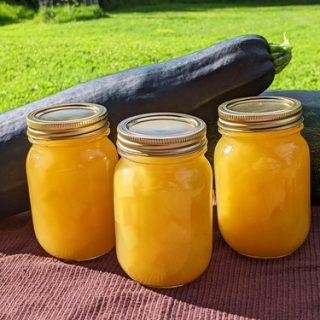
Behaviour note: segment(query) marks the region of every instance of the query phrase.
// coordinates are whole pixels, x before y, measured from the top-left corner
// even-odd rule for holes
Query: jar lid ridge
[[[231,100],[224,103],[219,106],[218,111],[219,116],[218,123],[218,127],[223,130],[230,131],[248,132],[263,131],[271,131],[295,127],[299,125],[303,122],[302,107],[301,102],[295,99],[285,97],[269,96],[258,96],[254,97],[249,97]]]
[[[72,103],[68,104],[57,104],[36,110],[30,113],[27,117],[27,134],[29,139],[40,140],[48,140],[71,139],[77,138],[81,136],[87,136],[97,134],[101,132],[109,131],[108,113],[105,107],[97,104],[87,103]]]
[[[151,113],[136,116],[126,119],[119,123],[118,127],[117,146],[120,154],[124,154],[165,157],[195,152],[206,147],[207,143],[206,134],[206,125],[203,120],[193,116],[177,113]]]

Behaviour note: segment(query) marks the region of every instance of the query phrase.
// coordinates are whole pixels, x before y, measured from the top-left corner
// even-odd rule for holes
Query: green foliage
[[[64,6],[59,6],[48,8],[40,8],[37,18],[45,22],[64,23],[74,21],[79,21],[96,19],[100,18],[107,17],[107,15],[100,7],[96,5],[87,6],[79,5],[81,6],[76,6],[62,5]]]
[[[7,3],[0,0],[0,26],[3,25],[10,23],[15,23],[25,19],[30,19],[34,16],[34,12],[30,9],[24,6],[18,5],[12,5]]]
[[[240,7],[233,5],[224,6],[213,4],[167,4],[123,9],[109,13],[111,18],[58,24],[48,24],[32,21],[0,27],[0,63],[1,67],[0,80],[0,110],[7,110],[54,93],[78,83],[137,66],[162,61],[204,48],[222,40],[242,34],[254,33],[263,35],[271,42],[282,42],[285,30],[293,48],[293,58],[289,65],[278,75],[270,89],[320,89],[320,71],[318,64],[320,53],[320,35],[319,31],[320,5],[276,6],[252,6]]]

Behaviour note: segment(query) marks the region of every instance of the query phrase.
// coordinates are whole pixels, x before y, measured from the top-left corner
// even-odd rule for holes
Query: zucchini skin
[[[210,47],[188,55],[161,63],[139,67],[103,77],[80,84],[43,99],[30,103],[0,115],[0,217],[6,216],[25,211],[30,209],[25,171],[25,159],[30,146],[25,133],[26,127],[25,118],[29,112],[52,104],[78,102],[90,102],[104,105],[108,108],[111,131],[110,138],[114,143],[116,139],[116,126],[122,120],[132,115],[151,112],[177,112],[193,114],[202,118],[207,122],[210,141],[208,154],[210,159],[218,134],[216,130],[217,112],[217,106],[224,101],[240,97],[257,95],[267,89],[274,79],[275,71],[268,42],[263,37],[256,35],[245,35],[218,43]]]

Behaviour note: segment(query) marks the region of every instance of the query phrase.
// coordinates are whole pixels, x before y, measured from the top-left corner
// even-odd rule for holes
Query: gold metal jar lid
[[[153,156],[162,157],[175,156],[183,154],[192,153],[205,148],[207,144],[206,133],[206,125],[204,121],[196,117],[184,114],[174,113],[151,113],[136,116],[126,119],[119,123],[118,128],[117,146],[120,154],[123,155],[127,154],[134,155]]]
[[[218,127],[224,131],[255,132],[281,130],[298,126],[303,123],[302,108],[300,101],[290,98],[285,97],[267,96],[264,97],[258,96],[256,97],[250,97],[231,100],[226,102],[219,106],[218,111],[219,114]]]
[[[27,117],[27,134],[30,140],[55,140],[70,139],[99,134],[97,133],[108,132],[109,126],[107,109],[100,105],[88,103],[74,103],[70,104],[59,104],[40,109],[30,113]]]

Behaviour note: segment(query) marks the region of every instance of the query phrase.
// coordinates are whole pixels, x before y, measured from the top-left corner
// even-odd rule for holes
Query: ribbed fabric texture
[[[103,257],[86,263],[65,263],[49,256],[38,245],[34,236],[30,214],[22,214],[0,221],[0,319],[52,320],[67,319],[130,319],[134,320],[147,319],[181,319],[186,320],[201,319],[238,320],[248,319],[295,320],[320,319],[320,273],[319,208],[313,208],[313,218],[311,232],[306,242],[297,252],[286,258],[274,260],[256,260],[243,257],[235,253],[225,243],[216,229],[215,232],[214,254],[208,270],[196,281],[186,286],[174,289],[157,290],[144,287],[128,278],[118,265],[114,251]]]

